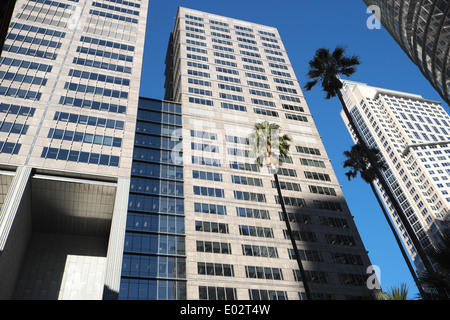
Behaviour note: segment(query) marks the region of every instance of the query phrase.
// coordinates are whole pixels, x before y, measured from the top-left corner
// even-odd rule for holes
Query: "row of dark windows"
[[[96,44],[94,45],[104,46],[117,49],[125,50],[129,51],[134,52],[135,48],[134,46],[116,42],[99,39],[85,36],[81,36],[80,41],[85,43]]]
[[[21,147],[21,144],[17,143],[10,142],[0,141],[0,153],[11,154],[18,154],[19,151]]]
[[[5,80],[9,81],[16,82],[31,84],[41,86],[45,86],[47,83],[47,79],[42,77],[36,76],[27,75],[14,72],[12,72],[0,71],[0,82],[2,82]]]
[[[54,48],[59,49],[61,46],[61,42],[54,41],[45,39],[43,39],[36,37],[20,35],[13,33],[10,32],[7,36],[7,38],[6,39],[14,41],[33,44],[45,47]]]
[[[6,57],[0,57],[0,65],[5,65],[10,66],[17,67],[20,69],[34,70],[46,72],[51,72],[52,70],[52,66],[50,65],[45,64],[36,62],[31,62],[19,59],[10,58]]]
[[[30,117],[33,117],[36,109],[31,107],[21,106],[2,102],[1,104],[0,102],[0,113],[11,114]]]
[[[132,68],[130,67],[103,62],[93,60],[74,57],[73,61],[71,61],[75,64],[86,66],[103,69],[113,71],[126,73],[131,74]]]
[[[85,163],[100,165],[118,167],[119,165],[119,157],[111,155],[94,153],[72,150],[65,149],[61,148],[54,148],[44,147],[40,157],[47,159],[54,159],[74,162]]]
[[[124,130],[124,121],[108,119],[98,117],[82,115],[72,113],[62,112],[56,111],[53,120],[79,124],[84,125],[103,127],[120,130]]]
[[[64,86],[64,89],[71,91],[86,93],[90,93],[98,95],[101,95],[106,97],[121,98],[127,99],[128,97],[128,91],[125,91],[113,90],[102,87],[97,87],[83,84],[66,82]]]
[[[251,237],[270,238],[274,238],[273,228],[268,227],[245,225],[238,225],[239,235]],[[229,234],[229,225],[225,223],[197,220],[195,223],[195,230],[199,232]],[[327,244],[339,246],[356,246],[356,242],[352,236],[339,234],[325,234],[325,239]],[[292,230],[293,235],[295,240],[299,241],[314,242],[318,242],[315,232]],[[290,239],[286,229],[283,229],[284,239]]]
[[[121,138],[102,135],[74,131],[70,130],[66,130],[50,128],[47,137],[51,139],[58,139],[75,142],[89,143],[94,144],[110,146],[117,147],[121,147],[122,143],[122,139]]]
[[[228,29],[224,29],[230,27],[228,23],[223,22],[214,20],[209,20],[209,23],[211,23],[210,28],[213,29],[228,33],[231,31]],[[185,18],[187,18],[186,23],[189,24],[195,25],[200,27],[204,27],[204,24],[196,21],[204,22],[203,18],[190,15],[185,15]],[[252,38],[256,37],[252,34],[244,33],[249,32],[253,33],[255,31],[250,28],[237,25],[234,25],[234,28],[240,31],[236,31],[237,34],[248,36]],[[259,30],[258,31],[260,37],[269,41],[273,41],[276,39],[271,39],[276,37],[275,33]],[[273,38],[267,38],[266,36],[271,37]]]
[[[72,5],[64,3],[51,0],[29,0],[31,1],[47,5],[65,9],[72,9],[73,7]],[[68,0],[73,2],[77,2],[80,0]]]
[[[105,58],[115,59],[116,60],[129,62],[133,62],[133,57],[128,55],[123,54],[119,54],[115,52],[106,51],[97,49],[89,48],[78,46],[76,50],[76,52],[93,55]]]
[[[76,107],[84,108],[89,109],[109,112],[122,114],[126,113],[126,106],[119,105],[111,103],[104,102],[94,101],[88,99],[84,99],[62,96],[60,98],[59,104],[64,105],[68,105]]]
[[[12,97],[16,97],[30,100],[34,100],[39,101],[42,95],[42,93],[35,91],[31,90],[17,89],[18,88],[0,86],[0,95]]]
[[[130,85],[130,81],[129,79],[113,76],[106,75],[87,71],[84,71],[71,69],[70,71],[69,69],[69,76],[86,79],[103,82],[112,83],[120,85],[128,86]]]
[[[3,51],[8,52],[27,55],[35,57],[47,59],[51,60],[55,60],[57,56],[57,54],[56,53],[39,50],[30,48],[21,47],[5,44],[3,48]]]
[[[54,37],[60,38],[64,38],[66,34],[65,32],[49,29],[41,27],[33,26],[16,22],[11,22],[10,27],[12,29],[16,29],[30,32],[39,34],[48,35]]]
[[[116,11],[123,13],[130,14],[134,15],[139,16],[139,11],[116,6],[110,5],[104,3],[100,3],[95,1],[92,4],[93,6],[105,9]]]
[[[185,300],[187,297],[186,281],[166,280],[161,279],[157,280],[124,278],[121,281],[119,296],[119,300]],[[199,300],[239,300],[236,288],[215,286],[198,286]],[[288,296],[286,291],[273,289],[248,289],[248,299],[253,300],[288,300]],[[352,281],[349,274],[344,274],[340,277],[341,283],[346,284],[357,283],[362,286],[362,283],[366,281],[364,276],[358,277],[357,281],[356,276],[352,276],[355,280]],[[327,300],[332,299],[332,295],[313,293],[313,300]],[[258,309],[259,312],[265,312],[269,313],[269,309]],[[303,292],[299,292],[299,298],[305,299]],[[316,280],[318,274],[312,274]],[[351,298],[359,298],[352,296]]]
[[[136,24],[138,23],[138,19],[124,16],[119,15],[110,13],[106,13],[101,11],[95,10],[90,10],[89,13],[90,14],[98,16],[104,17],[121,21],[130,22]]]

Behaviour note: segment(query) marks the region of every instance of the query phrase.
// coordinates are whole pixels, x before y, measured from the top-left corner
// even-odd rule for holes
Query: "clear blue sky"
[[[144,57],[141,96],[158,99],[164,99],[164,64],[169,35],[173,28],[178,6],[184,7],[270,26],[278,28],[297,77],[302,87],[305,83],[309,60],[313,57],[317,48],[326,47],[333,49],[338,45],[345,45],[350,53],[358,55],[362,63],[357,72],[351,79],[374,86],[418,94],[428,99],[443,101],[438,94],[383,27],[379,29],[369,30],[365,24],[369,16],[362,0],[281,0],[277,1],[269,0],[150,0]],[[344,161],[343,151],[350,149],[353,143],[339,114],[341,107],[338,99],[325,100],[323,92],[318,87],[304,94],[340,184],[372,263],[381,267],[381,284],[384,290],[404,282],[408,285],[411,299],[415,297],[417,290],[386,221],[368,185],[360,179],[348,182],[342,165]]]

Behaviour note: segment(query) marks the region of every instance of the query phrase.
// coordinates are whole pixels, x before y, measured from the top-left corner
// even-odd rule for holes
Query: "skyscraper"
[[[383,25],[408,56],[419,68],[425,77],[439,93],[444,101],[450,105],[450,36],[447,31],[450,26],[450,3],[446,0],[424,0],[420,1],[402,0],[364,0],[367,6],[377,6],[378,9],[372,8],[376,15]]]
[[[304,299],[305,295],[297,263],[288,237],[272,175],[259,168],[251,156],[248,136],[255,123],[266,120],[281,124],[283,132],[292,138],[291,152],[279,172],[284,199],[300,252],[314,299],[357,299],[367,297],[370,262],[298,83],[277,29],[180,7],[167,52],[166,96],[164,101],[139,96],[147,7],[147,1],[103,0],[19,0],[16,6],[0,61],[0,114],[3,118],[0,134],[1,201],[0,222],[0,299]]]
[[[0,299],[98,299],[119,294],[120,266],[123,250],[134,137],[139,94],[148,1],[103,0],[99,1],[75,0],[17,0],[0,61],[0,116],[2,120],[0,131],[0,154],[2,189],[0,219]]]
[[[170,287],[170,298],[207,299],[305,299],[304,288],[283,219],[273,176],[257,166],[251,155],[249,136],[257,122],[267,121],[280,124],[281,130],[292,138],[290,152],[279,172],[283,194],[291,224],[295,235],[314,299],[354,299],[366,297],[369,292],[367,284],[369,260],[325,150],[277,29],[271,27],[180,7],[170,39],[166,62],[166,99],[181,105],[181,113],[172,113],[182,125],[168,126],[165,136],[174,129],[172,146],[169,139],[162,139],[160,146],[182,148],[182,153],[170,159],[183,168],[183,212],[176,212],[177,201],[172,201],[172,213],[160,209],[159,221],[172,221],[172,231],[168,233],[165,222],[152,232],[148,229],[146,237],[152,237],[150,248],[140,249],[142,236],[131,222],[127,229],[129,242],[125,246],[130,253],[127,262],[137,261],[123,275],[120,298],[158,297],[160,286],[165,298]],[[149,217],[136,210],[136,202],[131,209],[139,224],[142,218]],[[178,222],[184,226],[184,241],[178,241],[181,230],[177,230]],[[155,273],[148,275],[142,265],[147,263]],[[176,199],[182,195],[172,188],[172,196]],[[167,241],[172,243],[170,254],[165,250]],[[162,147],[148,145],[145,149],[154,150]],[[132,274],[133,266],[144,272]],[[163,243],[162,252],[158,252],[157,243]],[[151,264],[160,264],[162,273],[157,273],[158,268]],[[158,115],[146,122],[158,121]],[[176,178],[177,166],[171,171]],[[135,238],[137,249],[132,251]],[[146,199],[135,199],[142,204]],[[146,103],[156,108],[155,103]]]
[[[417,238],[424,249],[433,244],[439,243],[442,234],[449,231],[448,218],[450,203],[450,144],[450,118],[439,102],[426,99],[419,95],[374,87],[361,83],[349,81],[343,81],[345,86],[342,90],[345,102],[356,125],[367,145],[379,149],[388,168],[383,173],[393,194],[397,197]],[[411,236],[407,232],[385,191],[379,183],[376,185],[394,224],[408,252],[418,271],[423,271],[424,266],[411,240]],[[353,139],[357,140],[345,114],[340,112]]]

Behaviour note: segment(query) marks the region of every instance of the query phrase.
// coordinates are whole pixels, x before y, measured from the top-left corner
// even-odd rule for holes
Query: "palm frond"
[[[319,79],[315,79],[317,80],[307,82],[304,87],[304,88],[306,91],[310,91],[319,81]]]
[[[343,59],[344,54],[346,50],[346,48],[342,46],[338,45],[334,50],[332,54],[331,53],[331,57],[337,61],[339,61]]]
[[[356,66],[360,64],[359,58],[355,56],[348,57],[344,54],[346,53],[346,48],[342,46],[337,46],[331,54],[328,48],[318,48],[313,58],[309,63],[309,70],[306,77],[313,80],[305,84],[304,88],[307,91],[311,90],[314,86],[320,82],[323,90],[326,94],[326,100],[336,96],[343,86],[342,82],[340,81],[339,76],[350,76],[356,72]]]
[[[352,146],[351,151],[344,151],[343,154],[347,158],[344,162],[343,167],[346,168],[350,168],[351,170],[345,174],[349,180],[356,177],[359,173],[365,182],[370,183],[377,178],[375,171],[372,165],[369,160],[369,156],[364,150],[359,143]],[[379,150],[375,148],[370,148],[368,152],[372,153],[373,159],[376,159],[376,164],[380,170],[382,169],[386,169],[384,162],[381,158]]]
[[[393,286],[387,291],[379,291],[375,293],[375,299],[378,300],[407,300],[408,298],[408,288],[406,284],[402,283],[398,286]]]

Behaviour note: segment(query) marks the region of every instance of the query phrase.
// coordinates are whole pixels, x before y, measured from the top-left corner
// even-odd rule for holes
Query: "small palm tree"
[[[321,84],[327,99],[338,96],[344,112],[356,137],[362,148],[366,153],[376,175],[383,188],[390,200],[414,246],[416,251],[422,262],[426,271],[431,272],[434,270],[422,246],[397,198],[393,193],[388,183],[378,167],[377,162],[369,151],[369,148],[358,129],[348,109],[341,92],[343,84],[339,76],[351,76],[356,72],[356,68],[360,63],[359,57],[355,56],[347,57],[345,48],[338,46],[332,53],[326,48],[321,48],[317,50],[314,57],[309,63],[309,71],[306,76],[312,80],[306,83],[304,87],[307,92],[319,83]]]
[[[268,166],[269,169],[277,170],[278,166],[282,164],[284,160],[288,155],[290,147],[289,143],[292,139],[286,134],[279,136],[280,125],[266,121],[263,122],[256,123],[253,131],[249,138],[252,143],[253,153],[256,157],[256,162],[259,167]],[[276,153],[278,148],[279,154]]]
[[[436,291],[442,293],[437,296],[433,293],[427,295],[428,298],[435,299],[435,298],[442,299],[448,299],[450,296],[450,233],[447,233],[442,236],[441,244],[435,247],[432,247],[426,251],[429,256],[438,266],[437,270],[433,272],[426,272],[420,275],[420,279],[425,287]]]
[[[392,286],[387,292],[381,291],[376,294],[375,299],[378,300],[407,300],[408,294],[408,289],[406,284],[401,282],[400,286]]]
[[[278,194],[279,201],[281,206],[284,220],[286,224],[288,234],[290,238],[299,268],[307,299],[311,300],[311,295],[307,278],[298,250],[294,236],[290,225],[281,191],[277,173],[280,166],[288,156],[290,147],[289,143],[291,140],[287,134],[279,135],[280,124],[266,122],[256,123],[254,127],[254,131],[250,134],[249,139],[253,148],[252,152],[255,157],[256,155],[256,162],[259,167],[267,166],[269,172],[273,174]]]
[[[344,155],[347,159],[344,163],[344,168],[350,168],[350,171],[345,173],[349,181],[354,178],[359,174],[364,181],[370,185],[373,192],[388,224],[393,234],[404,259],[422,297],[425,295],[420,282],[415,272],[408,256],[397,233],[393,224],[376,190],[374,183],[377,177],[374,168],[371,164],[368,156],[360,144],[359,143],[351,147],[351,151],[344,151]],[[386,166],[380,155],[379,149],[371,148],[369,150],[372,154],[372,158],[375,159],[377,165],[381,170],[385,170]]]

